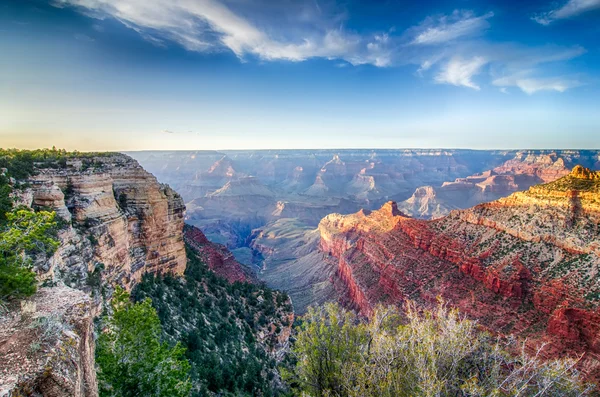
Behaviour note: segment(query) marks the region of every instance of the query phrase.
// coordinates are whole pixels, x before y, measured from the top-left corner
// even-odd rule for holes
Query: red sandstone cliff
[[[193,226],[187,225],[184,228],[184,240],[206,263],[210,269],[218,275],[225,278],[231,283],[236,281],[245,282],[256,282],[256,278],[250,269],[236,261],[233,255],[224,245],[215,243],[209,241],[201,230]]]
[[[334,214],[323,219],[319,226],[321,237],[320,248],[335,260],[338,278],[345,284],[346,299],[368,316],[376,303],[399,304],[408,299],[425,306],[432,304],[439,295],[490,330],[505,334],[513,334],[527,339],[532,346],[548,342],[547,355],[585,354],[582,366],[594,376],[598,374],[600,347],[600,280],[597,275],[600,264],[600,175],[577,167],[570,175],[550,184],[538,186],[492,203],[480,205],[468,210],[454,211],[447,217],[434,221],[415,220],[399,213],[394,203],[387,203],[381,210],[344,216]]]

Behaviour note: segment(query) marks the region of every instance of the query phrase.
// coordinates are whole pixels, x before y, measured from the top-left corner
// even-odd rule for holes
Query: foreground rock
[[[16,309],[0,317],[0,392],[0,396],[37,395],[47,397],[94,397],[98,396],[95,371],[94,350],[93,319],[96,312],[90,298],[84,292],[66,287],[43,288],[29,301],[25,302],[21,310]]]

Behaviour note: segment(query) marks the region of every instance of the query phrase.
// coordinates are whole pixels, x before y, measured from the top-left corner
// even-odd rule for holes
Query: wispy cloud
[[[176,131],[165,129],[161,131],[162,133],[167,134],[174,134],[175,132]]]
[[[287,30],[297,33],[292,37],[277,31],[276,27],[261,28],[223,4],[215,0],[153,0],[55,0],[54,4],[59,7],[74,6],[90,15],[100,18],[112,17],[137,31],[147,40],[163,45],[165,39],[176,42],[188,50],[202,52],[229,49],[241,59],[250,54],[265,60],[277,60],[302,61],[314,57],[343,60],[355,65],[368,64],[382,67],[391,65],[389,43],[383,35],[362,36],[339,27],[327,26],[316,22],[308,28],[301,29],[301,26],[310,25],[311,13],[304,13],[303,21],[296,26],[288,26]],[[314,13],[321,13],[320,8],[316,4]]]
[[[583,54],[587,51],[580,46],[566,47],[551,45],[530,47],[514,43],[493,43],[479,40],[464,42],[434,50],[422,56],[417,74],[423,77],[427,75],[428,70],[433,69],[433,76],[436,82],[471,88],[477,90],[481,88],[479,84],[474,83],[473,77],[482,74],[481,79],[487,76],[483,72],[485,66],[493,80],[506,76],[520,76],[524,79],[524,72],[528,73],[527,78],[545,71],[549,64],[567,61]],[[579,79],[579,84],[570,84],[564,86],[568,88],[583,84],[583,80]],[[528,89],[530,93],[544,90],[534,90]]]
[[[231,51],[243,62],[255,57],[263,61],[284,61],[299,62],[314,58],[331,60],[334,67],[357,65],[372,65],[376,67],[390,67],[415,64],[419,77],[433,78],[435,82],[480,90],[481,86],[472,79],[477,75],[481,83],[504,76],[514,76],[525,70],[542,70],[547,63],[567,61],[586,52],[581,46],[565,47],[549,45],[534,47],[513,43],[502,43],[486,40],[483,36],[490,26],[494,12],[480,14],[467,10],[457,10],[447,15],[430,16],[417,25],[402,31],[394,27],[368,33],[352,31],[344,27],[348,16],[346,11],[336,8],[335,2],[273,2],[269,0],[240,1],[197,0],[53,0],[56,7],[73,7],[89,16],[99,19],[113,18],[139,33],[141,37],[159,47],[166,47],[175,43],[190,51],[203,52]],[[561,91],[576,86],[575,82],[538,81],[530,75],[519,84],[511,83],[528,93],[549,90]],[[572,0],[567,4],[578,3],[580,9],[599,3],[600,0]],[[569,14],[561,9],[553,12],[553,19]]]
[[[574,17],[583,13],[597,9],[600,9],[600,0],[570,0],[561,7],[552,10],[532,17],[533,20],[543,25],[548,25],[554,21]]]
[[[471,11],[463,11],[455,10],[452,14],[428,18],[418,26],[412,29],[414,37],[411,44],[428,45],[432,45],[445,43],[460,38],[467,37],[479,34],[490,27],[490,23],[486,20],[493,17],[494,13],[490,12],[481,16],[477,16]]]
[[[562,93],[569,89],[583,85],[583,83],[577,78],[565,76],[551,77],[533,77],[534,71],[524,71],[513,75],[495,79],[492,83],[497,86],[502,87],[501,89],[511,86],[517,87],[527,94],[531,95],[540,91],[553,91]]]
[[[478,74],[482,67],[488,62],[483,57],[477,56],[470,59],[464,59],[457,57],[452,58],[441,70],[435,77],[436,82],[440,83],[444,83],[471,88],[476,90],[480,90],[480,87],[472,81],[472,77]]]

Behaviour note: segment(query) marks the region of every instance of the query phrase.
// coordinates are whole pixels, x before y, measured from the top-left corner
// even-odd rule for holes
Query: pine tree
[[[101,397],[132,397],[137,396],[160,397],[179,397],[188,396],[191,390],[191,383],[189,379],[190,366],[185,357],[185,349],[178,343],[173,347],[160,341],[161,327],[159,318],[149,299],[134,304],[130,301],[129,296],[123,289],[117,287],[112,302],[113,315],[108,318],[105,329],[98,338],[96,360],[99,367],[98,378]]]

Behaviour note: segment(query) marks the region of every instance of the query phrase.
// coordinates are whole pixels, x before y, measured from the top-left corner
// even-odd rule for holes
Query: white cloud
[[[536,77],[532,77],[534,71],[528,70],[509,76],[498,78],[493,80],[492,84],[506,89],[506,87],[513,86],[517,87],[529,95],[533,94],[540,91],[554,91],[562,93],[569,89],[584,85],[579,79],[562,76],[558,77],[548,77],[542,78]]]
[[[161,131],[162,133],[169,134],[174,134],[175,132],[176,131],[165,129]]]
[[[479,56],[477,56],[467,60],[457,57],[452,58],[441,70],[435,77],[435,81],[439,83],[451,84],[457,86],[463,86],[478,90],[481,88],[472,81],[472,77],[476,75],[480,72],[481,67],[487,63],[486,59]]]
[[[570,0],[561,7],[560,7],[533,17],[533,20],[543,25],[547,25],[556,20],[570,18],[595,9],[600,9],[600,0]]]
[[[337,27],[316,23],[308,28],[301,28],[310,23],[304,21],[298,22],[299,26],[286,26],[287,30],[295,32],[295,37],[286,37],[286,32],[279,32],[273,27],[260,28],[247,19],[216,0],[55,0],[55,5],[60,7],[73,6],[90,15],[100,18],[112,17],[137,31],[146,39],[158,45],[164,45],[164,40],[171,40],[191,51],[217,51],[227,47],[241,59],[250,53],[264,60],[277,60],[300,61],[315,57],[344,60],[354,65],[367,64],[383,67],[391,64],[391,52],[388,48],[390,39],[387,34],[373,36],[372,40]],[[237,4],[247,5],[244,1]]]
[[[579,46],[569,47],[551,46],[529,47],[514,43],[497,43],[475,37],[489,28],[493,12],[478,15],[471,11],[455,11],[448,15],[428,17],[420,24],[398,34],[394,34],[395,28],[383,29],[373,34],[359,34],[343,27],[348,14],[332,8],[326,3],[285,1],[280,3],[269,0],[151,0],[52,0],[57,7],[74,7],[80,12],[98,19],[113,18],[139,33],[141,37],[161,48],[177,43],[192,52],[232,51],[242,62],[253,56],[265,61],[283,60],[297,62],[313,58],[333,60],[333,66],[369,64],[378,67],[389,67],[403,65],[417,65],[418,76],[433,76],[436,82],[466,87],[479,90],[480,86],[473,81],[473,76],[480,74],[483,66],[487,66],[492,79],[498,76],[511,76],[523,70],[542,68],[541,64],[568,60],[583,54],[586,50]],[[536,92],[537,84],[527,81],[522,85],[530,92]]]
[[[450,15],[435,18],[431,16],[418,26],[412,29],[415,35],[412,44],[427,45],[442,44],[463,37],[472,36],[480,33],[491,26],[487,20],[494,16],[493,11],[478,17],[471,11],[455,11]]]

